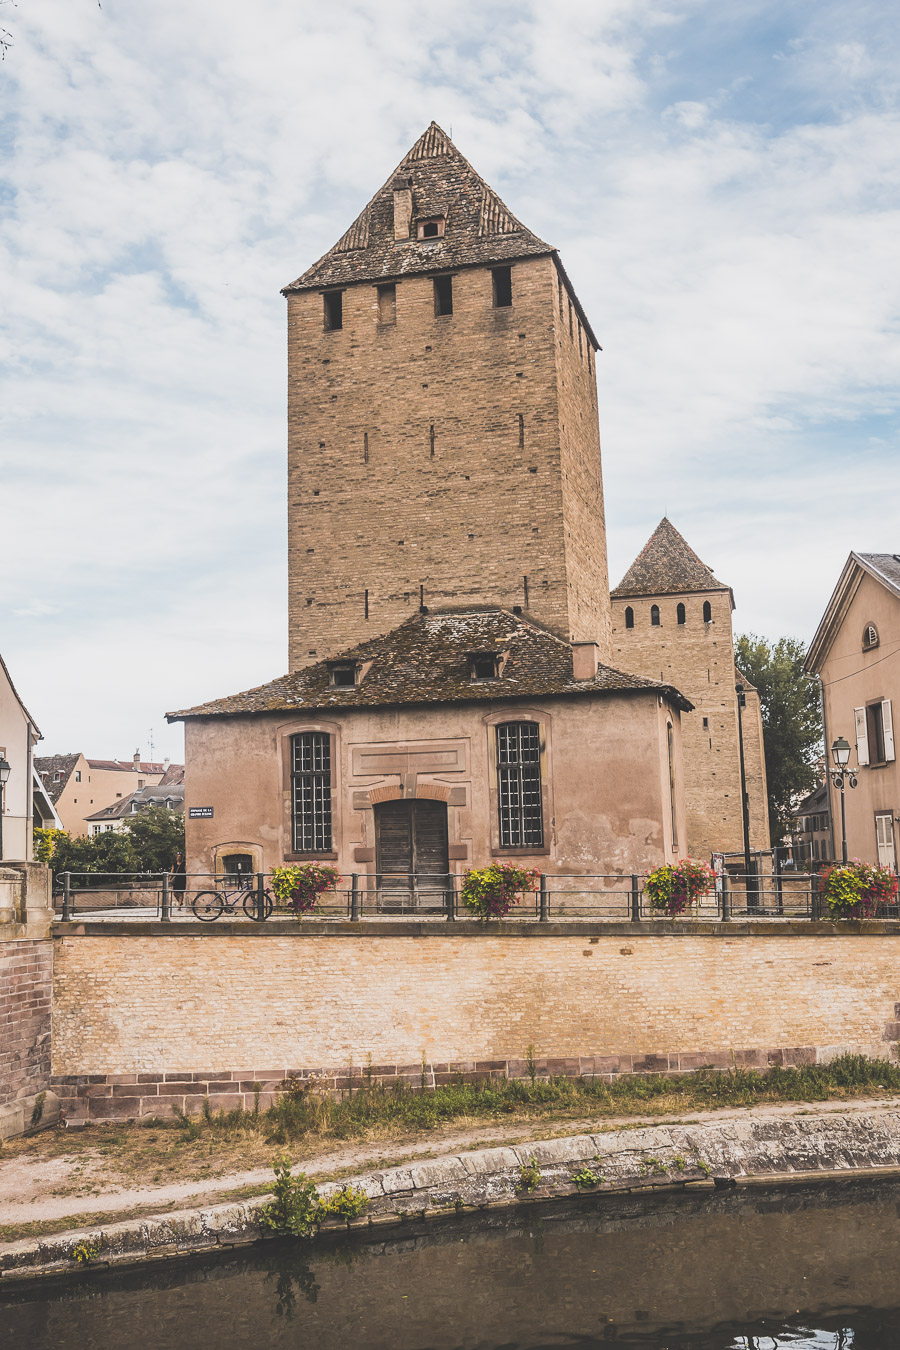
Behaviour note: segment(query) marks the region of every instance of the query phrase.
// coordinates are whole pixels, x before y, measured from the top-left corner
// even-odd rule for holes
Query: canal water
[[[131,1350],[235,1350],[300,1347],[318,1350],[554,1350],[569,1347],[642,1347],[649,1350],[897,1350],[900,1345],[900,1181],[849,1179],[841,1182],[629,1197],[595,1197],[389,1230],[390,1237],[258,1244],[229,1254],[190,1258],[122,1272],[94,1272],[63,1281],[0,1290],[0,1346],[26,1350]]]

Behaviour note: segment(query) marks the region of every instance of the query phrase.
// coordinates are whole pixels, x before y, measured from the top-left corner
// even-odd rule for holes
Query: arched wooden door
[[[374,809],[375,821],[376,865],[382,902],[405,905],[411,902],[416,908],[442,906],[449,870],[447,808],[446,803],[427,799],[405,801],[390,801],[377,804]]]

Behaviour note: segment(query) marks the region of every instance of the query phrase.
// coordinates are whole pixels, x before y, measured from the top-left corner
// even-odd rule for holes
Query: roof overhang
[[[804,668],[811,674],[818,675],[832,645],[846,617],[864,576],[869,575],[892,593],[900,596],[900,591],[875,567],[870,564],[864,556],[851,552],[843,569],[807,652]]]

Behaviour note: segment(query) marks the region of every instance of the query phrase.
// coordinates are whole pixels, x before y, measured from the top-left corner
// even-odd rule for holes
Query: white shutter
[[[869,765],[869,753],[867,733],[866,708],[862,707],[854,709],[858,763],[860,767]]]
[[[884,755],[885,761],[893,761],[895,757],[894,740],[893,736],[891,702],[890,700],[883,700],[881,704],[884,747]]]
[[[892,813],[880,813],[875,816],[876,828],[876,839],[878,862],[879,866],[894,868],[896,859],[894,845],[893,822]]]

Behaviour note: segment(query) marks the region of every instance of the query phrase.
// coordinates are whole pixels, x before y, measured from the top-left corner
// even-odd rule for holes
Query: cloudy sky
[[[101,0],[0,0],[0,21],[14,39],[0,68],[0,648],[45,737],[44,750],[127,756],[138,746],[178,757],[181,729],[165,727],[164,710],[243,689],[286,669],[285,492],[285,322],[281,289],[333,243],[433,117],[535,233],[557,245],[605,350],[598,364],[611,575],[617,581],[664,512],[737,594],[737,629],[809,639],[848,550],[900,552],[900,326],[899,28],[893,0],[513,0],[456,0],[449,6],[397,0]]]

